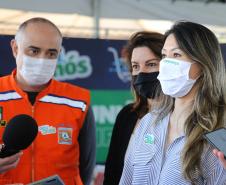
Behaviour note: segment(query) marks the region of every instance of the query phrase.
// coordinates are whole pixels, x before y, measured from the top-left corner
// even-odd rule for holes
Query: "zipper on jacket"
[[[34,145],[32,141],[31,148],[31,182],[34,182],[35,175],[34,168]],[[31,110],[32,112],[32,118],[34,118],[34,106],[33,105]]]

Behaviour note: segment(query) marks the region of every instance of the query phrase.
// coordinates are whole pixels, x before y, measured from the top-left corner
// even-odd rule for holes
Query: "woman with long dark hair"
[[[203,134],[221,127],[225,127],[226,121],[226,95],[225,91],[226,83],[226,79],[225,68],[219,44],[215,35],[207,28],[202,25],[195,23],[182,21],[176,23],[165,35],[165,42],[162,51],[162,58],[158,77],[164,94],[168,95],[174,98],[173,105],[160,103],[160,109],[152,111],[143,117],[135,131],[135,135],[128,148],[127,154],[125,158],[123,173],[120,181],[120,185],[140,184],[145,185],[150,184],[173,185],[177,184],[184,185],[222,185],[226,183],[226,171],[212,151],[213,149],[203,137]]]

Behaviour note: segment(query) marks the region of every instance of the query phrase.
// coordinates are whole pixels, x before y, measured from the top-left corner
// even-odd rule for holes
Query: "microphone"
[[[2,138],[3,142],[3,146],[0,152],[0,158],[2,158],[10,156],[17,153],[21,150],[23,150],[27,148],[33,141],[36,137],[38,132],[38,127],[36,122],[31,116],[24,114],[19,114],[21,115],[17,115],[10,120],[7,125],[4,131]]]

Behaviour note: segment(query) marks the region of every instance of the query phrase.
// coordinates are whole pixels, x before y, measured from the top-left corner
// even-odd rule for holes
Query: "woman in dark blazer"
[[[117,116],[113,130],[108,154],[107,159],[105,164],[104,185],[118,185],[120,180],[123,168],[124,163],[124,159],[130,139],[137,124],[139,124],[139,120],[150,110],[154,107],[157,103],[158,98],[165,98],[165,101],[171,101],[171,98],[163,95],[161,89],[160,84],[157,78],[159,69],[159,62],[161,58],[161,50],[163,46],[164,42],[164,37],[162,34],[154,32],[137,32],[130,38],[126,47],[127,59],[128,66],[132,76],[131,86],[135,97],[134,103],[124,106]]]

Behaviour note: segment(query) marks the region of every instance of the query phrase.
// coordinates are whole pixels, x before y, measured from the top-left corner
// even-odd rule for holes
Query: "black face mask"
[[[138,75],[134,75],[134,81],[133,85],[138,94],[146,98],[150,98],[152,99],[159,96],[159,92],[157,95],[156,93],[157,87],[160,86],[160,83],[157,77],[159,73],[160,72],[154,72],[150,73],[139,73]]]

